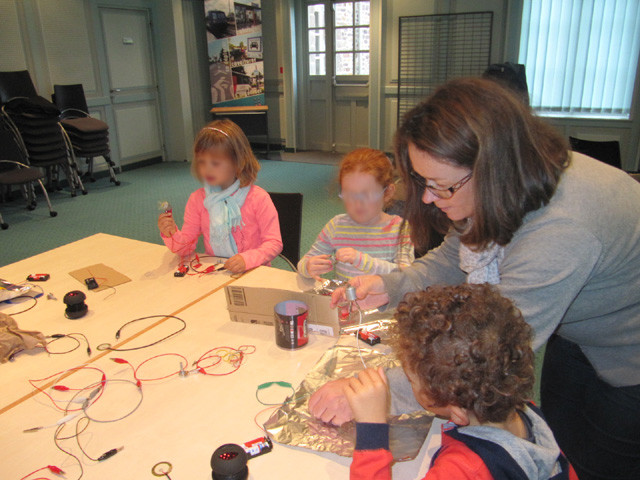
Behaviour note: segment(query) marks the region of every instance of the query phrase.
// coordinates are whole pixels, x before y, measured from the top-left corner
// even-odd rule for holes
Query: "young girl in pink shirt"
[[[236,124],[228,120],[217,120],[204,127],[195,138],[192,173],[204,186],[192,193],[186,205],[182,230],[178,229],[171,212],[159,214],[158,225],[162,239],[171,251],[184,257],[190,255],[195,249],[199,236],[203,234],[206,254],[229,258],[223,265],[232,273],[240,273],[260,265],[267,265],[283,250],[277,212],[269,194],[263,189],[253,184],[261,166],[253,154],[246,136]]]

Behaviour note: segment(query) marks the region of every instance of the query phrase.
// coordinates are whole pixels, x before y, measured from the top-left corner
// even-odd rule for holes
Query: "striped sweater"
[[[388,273],[400,266],[409,266],[414,261],[414,249],[410,239],[408,224],[401,230],[402,218],[396,215],[392,215],[387,223],[373,226],[363,226],[353,221],[348,214],[340,214],[331,219],[325,226],[307,254],[298,262],[298,272],[304,276],[310,277],[307,266],[310,257],[327,254],[332,256],[340,248],[349,247],[353,248],[359,252],[359,256],[353,265],[333,260],[336,277],[342,280],[347,280],[355,276],[367,274],[383,274]]]

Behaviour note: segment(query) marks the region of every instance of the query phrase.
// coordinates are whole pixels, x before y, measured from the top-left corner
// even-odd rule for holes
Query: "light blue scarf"
[[[233,230],[244,226],[242,219],[240,210],[252,185],[240,188],[238,179],[233,184],[226,189],[222,190],[220,186],[212,186],[205,183],[204,186],[205,193],[204,206],[209,213],[210,225],[210,245],[215,255],[222,257],[231,257],[238,253],[237,246],[232,234]]]

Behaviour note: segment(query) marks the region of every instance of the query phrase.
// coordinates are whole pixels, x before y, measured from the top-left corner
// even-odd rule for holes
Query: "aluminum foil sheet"
[[[264,425],[273,440],[285,444],[307,448],[318,451],[335,453],[342,456],[352,456],[355,443],[355,423],[352,421],[337,427],[314,418],[309,412],[308,403],[310,395],[328,381],[343,377],[353,376],[363,368],[358,349],[350,345],[337,345],[327,351],[298,387],[292,397],[287,398],[284,405],[277,410]],[[434,418],[424,411],[390,417],[390,449],[395,461],[411,460],[417,456]],[[399,361],[390,353],[381,352],[361,344],[360,352],[367,367],[374,368],[380,366],[387,368],[399,366]]]

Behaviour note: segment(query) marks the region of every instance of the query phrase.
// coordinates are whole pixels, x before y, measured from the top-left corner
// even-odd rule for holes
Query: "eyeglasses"
[[[342,192],[337,196],[344,201],[350,203],[354,203],[360,201],[366,203],[371,203],[379,200],[383,197],[385,192],[387,188],[385,187],[382,191],[378,192],[357,192],[359,193],[351,192]]]
[[[410,175],[422,191],[427,190],[434,195],[442,199],[449,199],[469,181],[472,176],[472,172],[471,172],[459,181],[446,188],[438,188],[427,184],[425,179],[414,170],[412,168],[409,173]]]

